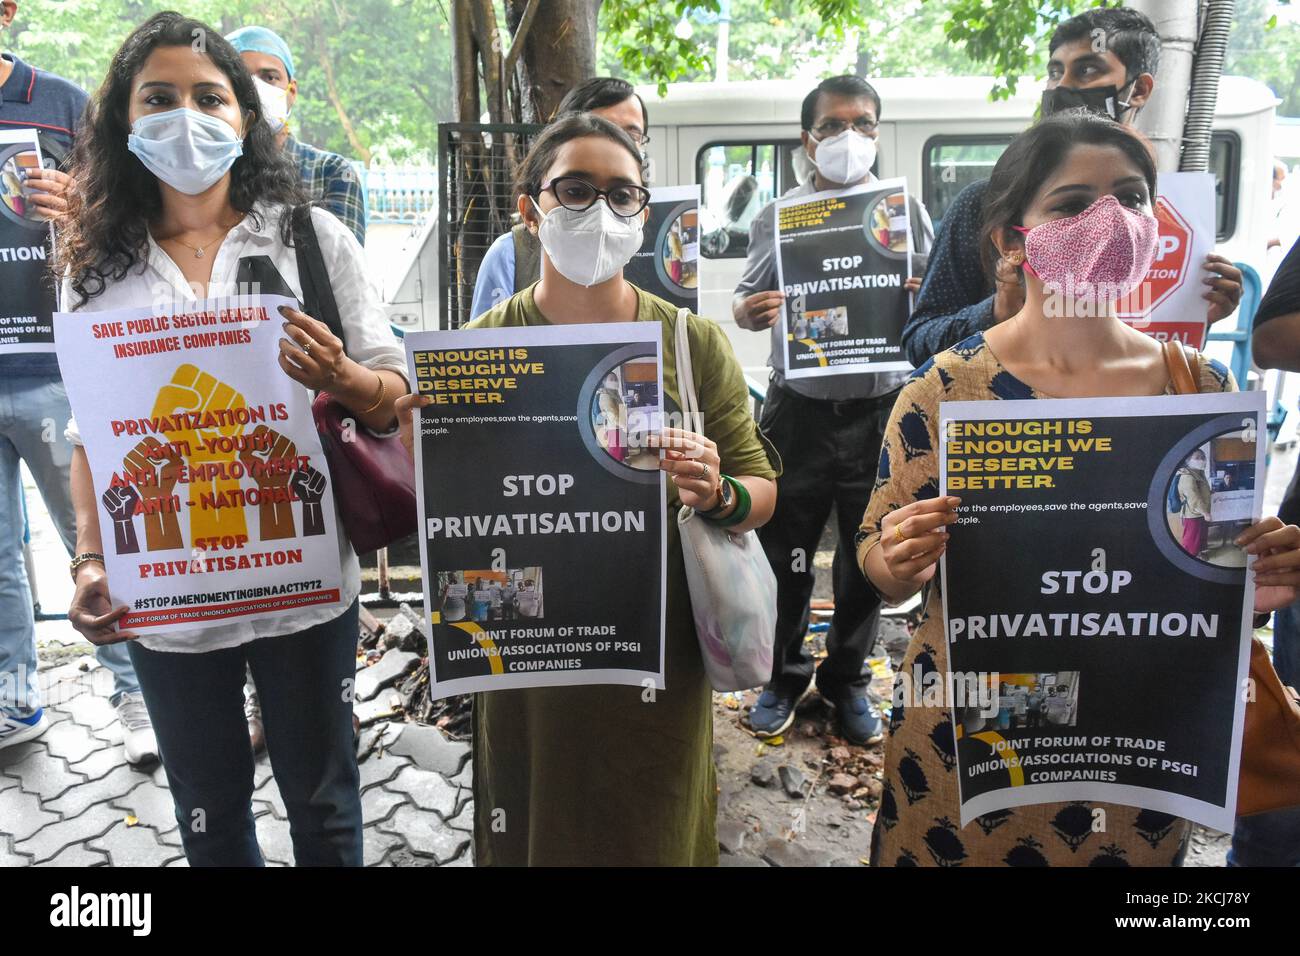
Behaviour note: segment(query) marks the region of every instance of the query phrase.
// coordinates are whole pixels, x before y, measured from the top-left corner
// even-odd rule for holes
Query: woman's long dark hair
[[[298,173],[284,156],[270,128],[259,118],[260,104],[253,81],[238,52],[217,32],[203,23],[174,12],[160,12],[135,29],[114,56],[106,78],[89,103],[75,143],[69,172],[76,184],[69,197],[69,215],[60,223],[56,271],[69,275],[80,306],[105,290],[108,282],[121,280],[136,264],[142,267],[148,245],[148,224],[160,215],[163,201],[157,179],[127,147],[132,82],[150,55],[159,47],[181,46],[199,48],[227,76],[242,112],[247,119],[243,153],[231,168],[230,205],[251,216],[257,202],[294,206],[304,201]],[[286,243],[290,241],[290,216],[284,215],[280,227]]]
[[[985,195],[983,223],[980,244],[982,262],[990,278],[999,253],[992,240],[1010,227],[1022,225],[1025,212],[1044,182],[1056,171],[1072,149],[1079,145],[1111,146],[1120,149],[1141,171],[1153,200],[1156,194],[1157,165],[1150,144],[1140,133],[1103,115],[1079,108],[1057,113],[1045,118],[1016,137],[1002,154],[992,172]]]

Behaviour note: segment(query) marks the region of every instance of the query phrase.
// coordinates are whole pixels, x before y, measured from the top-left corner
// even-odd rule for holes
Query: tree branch
[[[366,167],[371,166],[372,156],[371,151],[361,143],[339,94],[333,65],[323,31],[317,31],[316,38],[317,53],[325,76],[327,96],[339,119],[349,143],[354,151],[362,160]]]
[[[504,100],[501,71],[501,40],[494,7],[491,0],[470,0],[472,31],[482,67],[482,75],[487,95],[487,103],[490,121],[503,122]]]
[[[541,0],[528,0],[514,32],[512,42],[504,63],[503,72],[506,77],[511,76],[522,53],[534,18],[540,6]]]
[[[461,123],[477,123],[479,113],[479,89],[473,30],[469,7],[471,0],[451,0],[451,26],[453,57],[453,97],[455,101],[457,121]]]

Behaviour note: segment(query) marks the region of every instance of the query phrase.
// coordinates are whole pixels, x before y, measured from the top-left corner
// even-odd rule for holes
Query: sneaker
[[[769,686],[765,689],[749,715],[749,726],[754,735],[761,738],[775,737],[784,733],[793,723],[797,706],[805,698],[812,688],[811,680],[808,687],[798,694],[780,694]]]
[[[842,736],[852,744],[863,746],[879,743],[883,738],[883,727],[880,714],[862,691],[851,691],[832,702],[839,714]]]
[[[20,716],[12,712],[0,711],[0,749],[40,737],[50,727],[50,721],[42,708],[37,708],[31,715]]]
[[[265,748],[266,744],[265,733],[260,704],[260,697],[256,691],[246,692],[245,711],[251,747],[255,755],[261,753]]]
[[[129,764],[139,770],[159,762],[159,749],[149,716],[142,696],[139,692],[125,693],[115,707],[123,729],[125,755]]]

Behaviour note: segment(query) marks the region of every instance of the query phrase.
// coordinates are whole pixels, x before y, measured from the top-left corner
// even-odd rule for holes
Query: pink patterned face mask
[[[1049,295],[1063,295],[1068,298],[1093,298],[1115,301],[1139,286],[1151,266],[1157,248],[1158,222],[1155,217],[1126,208],[1112,195],[1107,194],[1075,216],[1051,221],[1031,228],[1012,227],[1025,235],[1025,267],[1042,281]]]

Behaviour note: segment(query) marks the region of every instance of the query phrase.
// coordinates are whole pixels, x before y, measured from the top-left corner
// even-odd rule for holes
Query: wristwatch
[[[71,576],[75,583],[77,570],[84,564],[94,560],[102,565],[106,562],[103,554],[92,552],[84,552],[75,556],[70,562],[69,568]]]
[[[720,477],[719,492],[719,500],[717,505],[711,509],[698,511],[704,518],[715,516],[730,508],[734,499],[734,493],[731,486],[732,480],[729,476],[723,475]]]

